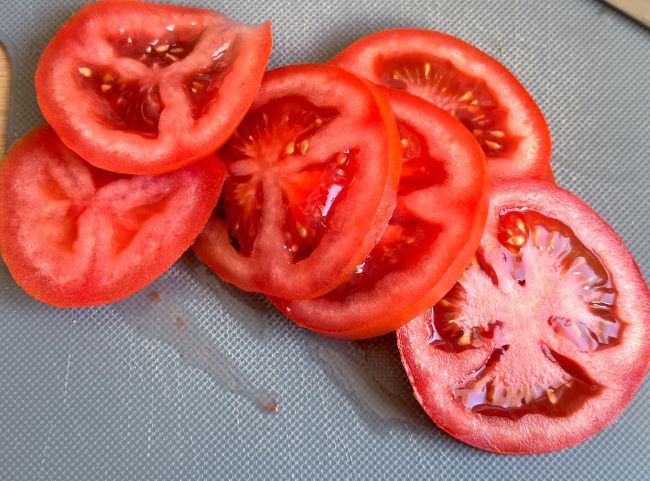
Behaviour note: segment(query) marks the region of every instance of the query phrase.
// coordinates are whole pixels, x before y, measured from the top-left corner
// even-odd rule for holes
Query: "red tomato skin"
[[[47,276],[25,251],[23,242],[39,242],[36,237],[18,233],[25,206],[18,203],[19,193],[25,183],[16,180],[17,174],[21,174],[21,165],[28,157],[56,156],[58,162],[65,164],[71,159],[79,164],[86,163],[75,154],[67,149],[49,126],[44,125],[36,128],[14,143],[7,153],[0,167],[0,253],[14,280],[31,296],[47,304],[58,307],[79,307],[103,304],[119,300],[132,294],[150,283],[174,263],[189,247],[204,226],[218,197],[225,175],[225,170],[215,157],[211,156],[175,172],[152,177],[138,176],[132,178],[142,182],[155,182],[159,179],[172,179],[179,191],[185,189],[186,197],[191,195],[190,206],[179,213],[170,213],[154,231],[152,238],[144,239],[139,246],[146,246],[145,261],[136,263],[121,260],[119,265],[121,274],[107,285],[106,278],[112,269],[108,259],[94,252],[89,259],[74,258],[70,262],[68,271],[76,269],[75,264],[87,263],[89,267],[83,271],[83,276],[63,285],[56,276]],[[59,272],[66,272],[65,260],[59,256]],[[86,168],[103,175],[89,163]],[[38,233],[39,225],[30,229]],[[105,172],[109,177],[114,174]]]
[[[394,54],[411,53],[434,54],[446,59],[451,59],[452,53],[454,62],[462,60],[462,66],[475,65],[486,70],[485,80],[494,92],[507,92],[513,107],[517,106],[519,120],[512,125],[517,128],[525,127],[532,133],[530,145],[511,157],[495,157],[487,159],[492,180],[523,178],[550,180],[553,178],[550,164],[551,148],[551,136],[543,114],[529,93],[510,71],[495,59],[467,42],[446,33],[416,28],[396,28],[372,33],[357,40],[333,57],[330,62],[365,76],[373,82],[384,84],[374,70],[374,62],[379,58],[389,58]]]
[[[447,383],[458,379],[461,372],[455,353],[442,353],[432,348],[428,342],[430,331],[424,313],[397,330],[397,341],[403,365],[414,391],[414,395],[428,415],[440,428],[461,441],[477,448],[503,454],[523,454],[551,452],[577,444],[606,428],[623,410],[630,401],[641,384],[650,364],[650,292],[635,261],[618,235],[593,209],[573,194],[546,181],[520,179],[499,182],[494,185],[483,244],[487,238],[496,236],[496,219],[504,209],[525,207],[560,220],[570,227],[581,240],[598,255],[599,259],[612,276],[618,292],[617,309],[626,329],[619,344],[593,353],[575,353],[573,358],[585,368],[588,364],[588,374],[606,388],[598,395],[588,400],[579,410],[565,417],[549,419],[542,414],[528,414],[515,421],[506,418],[478,415],[470,412],[452,397]],[[599,362],[588,356],[603,356]]]
[[[39,61],[35,75],[35,84],[38,103],[44,117],[53,127],[66,146],[97,167],[114,172],[143,175],[170,172],[203,158],[212,153],[228,139],[246,113],[260,85],[271,50],[272,39],[270,21],[250,26],[239,23],[211,10],[154,3],[113,0],[109,2],[95,2],[82,7],[63,25],[46,46]],[[77,92],[74,98],[70,92],[76,89],[74,78],[78,66],[84,59],[67,57],[77,54],[75,45],[79,38],[89,37],[86,25],[129,12],[137,10],[145,17],[157,19],[164,14],[178,17],[191,14],[196,15],[197,22],[219,21],[224,22],[241,36],[239,48],[253,53],[237,56],[230,65],[230,71],[241,68],[244,74],[226,76],[221,88],[227,93],[218,100],[219,106],[193,123],[183,120],[182,133],[178,132],[179,118],[169,117],[166,129],[153,139],[140,137],[130,132],[122,132],[93,119],[94,115],[89,105],[83,101],[85,93]],[[220,117],[216,111],[228,113]]]

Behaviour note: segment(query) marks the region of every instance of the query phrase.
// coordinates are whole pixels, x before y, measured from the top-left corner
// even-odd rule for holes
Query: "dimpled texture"
[[[222,284],[189,254],[150,286],[124,301],[99,308],[59,310],[34,302],[13,283],[4,266],[0,266],[0,386],[0,479],[159,479],[364,479],[421,477],[452,480],[487,479],[647,480],[650,469],[650,383],[647,378],[629,407],[613,425],[580,445],[553,454],[530,456],[497,456],[465,446],[433,426],[412,397],[391,336],[355,344],[329,340],[296,328],[261,298]],[[650,32],[596,0],[579,0],[458,2],[453,0],[415,0],[408,2],[379,0],[237,1],[195,1],[250,24],[270,17],[275,38],[270,67],[299,62],[326,60],[360,36],[382,29],[400,26],[438,29],[461,37],[502,61],[528,88],[546,116],[553,138],[552,162],[557,182],[581,196],[613,226],[631,250],[647,280],[650,275],[650,224],[650,172],[646,164],[650,143],[648,79],[650,75]],[[40,122],[32,80],[39,54],[51,35],[82,2],[4,0],[0,17],[0,38],[9,39],[14,83],[8,136],[10,142]],[[266,412],[260,405],[277,399],[277,412]]]

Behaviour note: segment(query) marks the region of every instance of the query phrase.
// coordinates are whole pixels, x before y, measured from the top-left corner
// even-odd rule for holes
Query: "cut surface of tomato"
[[[650,293],[633,259],[614,231],[588,206],[572,194],[544,181],[499,182],[493,189],[485,232],[474,259],[458,282],[442,300],[400,329],[397,336],[402,359],[416,396],[428,415],[443,429],[466,443],[495,452],[524,453],[553,451],[579,442],[606,427],[624,408],[641,383],[650,361]]]
[[[211,10],[141,2],[115,0],[90,4],[80,9],[55,35],[44,50],[38,65],[35,80],[38,102],[45,117],[69,148],[97,167],[121,173],[143,174],[167,172],[197,160],[214,151],[227,140],[243,117],[257,92],[270,53],[271,37],[269,22],[254,26],[241,24]]]
[[[334,57],[331,62],[362,75],[375,83],[406,91],[421,97],[457,117],[476,138],[488,158],[491,177],[496,179],[525,177],[552,180],[552,174],[549,161],[551,146],[550,135],[542,113],[526,90],[508,70],[496,60],[473,46],[453,36],[429,30],[400,28],[377,32],[359,39]]]
[[[268,71],[253,106],[233,136],[218,153],[230,174],[214,214],[194,246],[195,253],[223,279],[243,289],[285,298],[302,299],[314,297],[330,290],[343,281],[368,254],[385,228],[393,211],[401,166],[400,138],[394,118],[387,101],[378,88],[352,74],[332,65],[296,65]]]
[[[121,299],[141,288],[153,280],[178,259],[200,232],[217,200],[226,172],[214,155],[172,173],[148,176],[134,176],[103,171],[87,163],[64,145],[50,127],[44,126],[36,129],[15,143],[7,154],[0,169],[0,252],[14,279],[27,293],[48,304],[63,307],[96,305]]]
[[[383,236],[366,259],[358,265],[347,281],[332,291],[316,299],[297,301],[277,299],[271,300],[281,312],[298,324],[323,334],[346,338],[362,338],[378,336],[392,331],[438,300],[449,290],[468,264],[478,245],[487,214],[488,194],[488,177],[485,157],[477,143],[458,121],[445,112],[410,94],[389,89],[385,89],[397,121],[402,140],[403,156],[402,172],[398,189],[397,207]]]

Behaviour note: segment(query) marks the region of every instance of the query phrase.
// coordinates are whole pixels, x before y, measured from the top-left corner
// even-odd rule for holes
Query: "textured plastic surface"
[[[258,296],[245,294],[218,281],[188,254],[152,286],[122,302],[94,309],[56,310],[32,300],[13,283],[3,265],[0,274],[0,479],[185,479],[298,478],[373,479],[380,478],[477,479],[650,480],[650,383],[647,379],[630,406],[613,426],[582,444],[555,454],[531,456],[496,456],[464,446],[431,425],[412,398],[391,337],[360,343],[346,343],[323,339],[295,327]],[[271,17],[275,34],[271,67],[293,62],[325,60],[359,36],[387,27],[410,26],[441,29],[474,43],[510,67],[539,102],[553,134],[553,165],[558,183],[577,192],[611,223],[632,250],[646,278],[650,275],[650,172],[647,161],[650,150],[650,32],[603,4],[593,0],[497,1],[416,0],[412,1],[350,0],[290,1],[227,0],[198,2],[250,23]],[[49,38],[81,2],[3,0],[0,6],[0,29],[12,42],[14,94],[9,142],[41,121],[31,81],[39,54]]]

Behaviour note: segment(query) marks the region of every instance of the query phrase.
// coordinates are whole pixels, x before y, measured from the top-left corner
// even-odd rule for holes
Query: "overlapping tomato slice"
[[[334,57],[331,62],[361,75],[376,83],[415,94],[454,115],[476,138],[488,158],[491,177],[495,179],[510,178],[526,178],[553,179],[550,164],[551,140],[543,115],[528,92],[506,68],[496,60],[475,47],[451,35],[429,30],[397,28],[374,33],[359,39]]]
[[[45,117],[69,148],[97,167],[117,172],[140,174],[167,172],[191,163],[214,151],[227,140],[247,111],[259,87],[272,45],[269,23],[248,27],[211,10],[141,2],[117,0],[90,4],[80,9],[54,36],[42,54],[36,73],[36,88],[39,104]]]
[[[327,335],[346,338],[361,338],[377,336],[392,331],[427,307],[438,301],[452,286],[471,258],[478,245],[487,214],[488,194],[488,178],[485,157],[476,141],[457,120],[445,112],[410,94],[386,89],[387,96],[397,119],[403,150],[403,163],[397,196],[397,207],[383,236],[368,257],[359,264],[349,278],[339,287],[319,298],[300,301],[273,299],[274,304],[288,317],[300,325]]]
[[[184,168],[167,174],[147,176],[121,175],[98,169],[87,163],[64,145],[50,127],[44,126],[33,131],[17,142],[9,151],[0,168],[0,253],[17,283],[29,294],[46,303],[63,307],[94,305],[118,300],[136,291],[157,277],[178,259],[200,232],[217,200],[225,175],[224,169],[213,155]]]
[[[330,290],[343,281],[368,254],[383,231],[393,211],[401,164],[400,136],[388,103],[380,90],[352,74],[332,65],[293,65],[268,72],[252,108],[233,136],[218,153],[229,172],[218,206],[206,228],[194,246],[194,250],[221,278],[244,289],[286,298],[303,299],[314,297]]]

